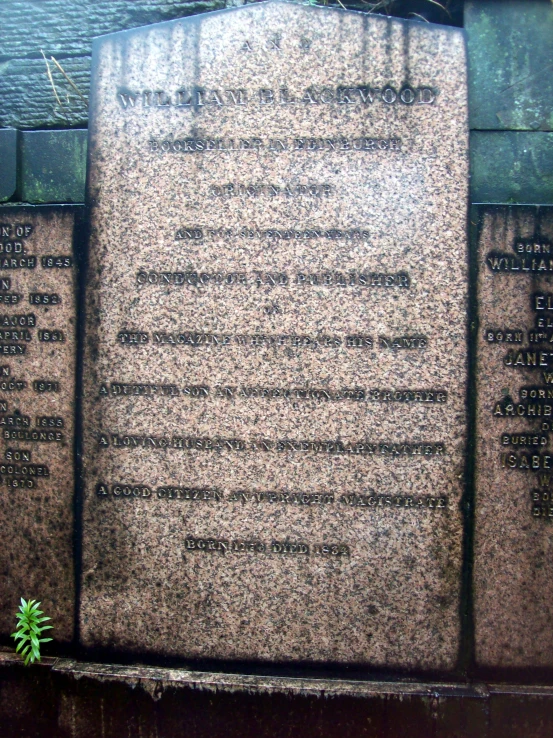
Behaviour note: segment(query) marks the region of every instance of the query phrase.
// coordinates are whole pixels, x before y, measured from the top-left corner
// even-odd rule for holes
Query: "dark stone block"
[[[12,197],[16,189],[17,179],[17,131],[13,129],[0,130],[0,202],[4,202]]]
[[[553,204],[553,133],[504,131],[473,131],[470,138],[471,164],[471,198],[473,202],[519,204]]]
[[[43,131],[21,132],[21,152],[20,197],[23,202],[36,203],[75,203],[84,201],[84,190],[86,170],[87,130],[61,130],[57,131]]]
[[[553,131],[553,4],[548,0],[469,0],[465,5],[465,25],[468,37],[470,125],[472,129]]]
[[[441,696],[435,700],[436,726],[435,738],[487,738],[488,705],[485,691],[476,686],[474,696],[462,698],[454,698],[450,696]]]
[[[549,738],[553,733],[553,700],[550,694],[539,697],[539,688],[535,690],[538,694],[532,694],[530,690],[526,691],[522,689],[517,693],[512,693],[507,687],[502,694],[491,695],[489,708],[490,720],[490,738],[520,738],[524,736],[531,738]]]
[[[44,658],[44,663],[33,668],[25,668],[22,663],[7,665],[0,660],[0,732],[3,738],[23,737],[28,738],[60,738],[60,732],[57,727],[60,696],[59,686],[53,678],[48,658]]]

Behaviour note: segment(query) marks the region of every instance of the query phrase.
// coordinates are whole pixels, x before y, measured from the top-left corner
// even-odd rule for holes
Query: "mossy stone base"
[[[0,132],[0,202],[4,202],[10,199],[15,193],[17,181],[17,131],[14,129],[2,129]]]
[[[82,129],[70,130],[22,132],[20,141],[21,163],[20,188],[20,201],[31,203],[80,203],[84,201],[84,193],[86,170],[87,131]]]
[[[472,131],[470,138],[471,176],[471,201],[481,203],[532,204],[553,204],[553,133],[502,131]]]
[[[483,130],[553,130],[553,4],[548,0],[468,0],[465,4],[465,25],[468,41],[470,128]]]

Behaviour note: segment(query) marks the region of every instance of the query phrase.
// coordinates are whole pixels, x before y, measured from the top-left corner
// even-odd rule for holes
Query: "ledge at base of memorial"
[[[0,719],[5,737],[28,735],[31,724],[33,738],[50,738],[57,735],[72,738],[88,738],[93,735],[118,736],[128,733],[146,737],[186,735],[195,738],[214,736],[267,738],[281,734],[301,735],[305,738],[353,734],[361,738],[408,735],[412,738],[459,735],[482,738],[550,735],[553,730],[553,686],[533,686],[485,681],[474,682],[338,679],[291,675],[246,674],[80,661],[68,658],[44,657],[42,663],[26,669],[14,651],[0,650]]]

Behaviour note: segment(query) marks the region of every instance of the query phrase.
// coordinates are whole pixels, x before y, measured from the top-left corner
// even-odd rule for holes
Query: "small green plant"
[[[44,613],[38,609],[41,603],[34,600],[25,601],[22,597],[19,610],[16,614],[17,624],[17,630],[11,636],[14,640],[19,641],[16,648],[16,652],[21,652],[25,665],[36,661],[40,661],[40,644],[54,640],[51,638],[39,638],[45,630],[52,629],[52,625],[42,625],[40,624],[51,619],[48,617],[41,617]]]

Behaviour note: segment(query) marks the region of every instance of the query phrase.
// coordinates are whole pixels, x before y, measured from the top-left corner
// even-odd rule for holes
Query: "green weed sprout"
[[[11,634],[15,641],[19,641],[16,648],[16,652],[20,652],[26,666],[30,663],[34,663],[35,660],[40,661],[40,644],[54,640],[51,638],[39,638],[46,629],[52,629],[52,625],[42,625],[40,624],[52,618],[46,617],[41,617],[44,613],[38,609],[41,603],[34,600],[25,601],[22,597],[19,610],[16,614],[17,624],[17,631]]]

